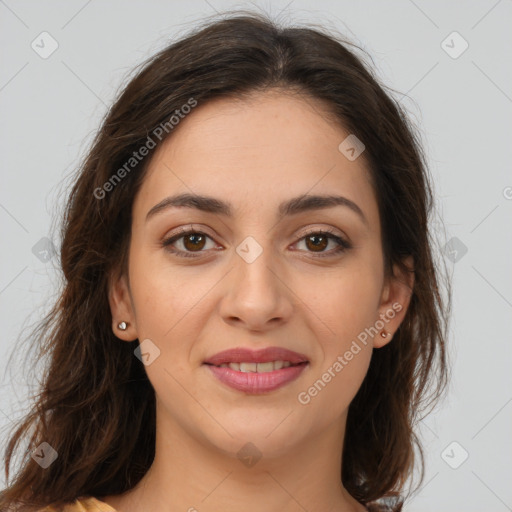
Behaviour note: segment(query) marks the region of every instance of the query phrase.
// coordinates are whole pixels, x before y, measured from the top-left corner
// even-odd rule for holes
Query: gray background
[[[217,0],[171,1],[71,1],[65,2],[0,0],[1,69],[0,73],[1,145],[0,232],[2,246],[0,271],[1,363],[0,431],[2,446],[13,420],[22,415],[39,376],[25,374],[21,362],[27,349],[18,342],[21,331],[37,320],[57,294],[58,262],[45,236],[59,248],[58,231],[52,232],[54,216],[64,199],[65,181],[86,151],[103,114],[132,68],[167,43],[167,39],[183,35],[202,17],[228,8],[256,6],[279,17],[282,21],[315,22],[337,29],[370,52],[383,82],[406,95],[401,100],[420,127],[435,184],[438,210],[446,228],[438,230],[441,248],[448,242],[448,249],[439,252],[453,276],[454,301],[449,343],[454,372],[449,392],[441,406],[420,424],[427,457],[426,476],[421,491],[405,509],[412,512],[459,510],[497,512],[512,510],[512,376],[511,367],[512,241],[510,234],[512,203],[511,145],[512,74],[510,65],[512,1],[502,0],[452,2],[409,0],[361,2],[317,0],[314,4],[302,1],[235,3]],[[40,53],[51,49],[49,36],[38,36],[46,30],[58,44],[57,50],[45,59],[31,47],[33,40]]]

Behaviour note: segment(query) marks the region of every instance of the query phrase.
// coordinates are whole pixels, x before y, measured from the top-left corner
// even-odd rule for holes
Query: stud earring
[[[123,321],[118,324],[118,328],[123,331],[125,331],[127,328],[127,323]]]
[[[381,337],[385,338],[390,335],[388,334],[390,333],[388,333],[384,330],[380,333]]]

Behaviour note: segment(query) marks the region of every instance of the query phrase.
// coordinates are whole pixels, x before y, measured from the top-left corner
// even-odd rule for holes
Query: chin
[[[216,429],[214,433],[210,428],[202,433],[209,444],[229,456],[242,457],[247,453],[254,456],[261,455],[266,458],[274,458],[285,454],[299,442],[301,433],[298,431],[296,423],[283,420],[289,412],[271,417],[262,418],[260,410],[260,417],[252,420],[246,419],[226,422],[228,433],[222,429]],[[238,408],[238,414],[243,413]],[[225,423],[219,418],[223,425]]]

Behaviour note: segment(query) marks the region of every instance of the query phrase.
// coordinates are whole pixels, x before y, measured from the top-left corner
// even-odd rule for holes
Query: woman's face
[[[234,454],[249,441],[265,454],[276,455],[329,432],[341,437],[348,407],[365,377],[373,349],[390,341],[406,311],[411,290],[401,282],[385,280],[378,207],[363,156],[354,159],[349,147],[338,148],[349,134],[323,117],[322,104],[281,93],[256,94],[250,101],[216,100],[197,106],[177,127],[171,137],[156,152],[134,203],[128,271],[129,279],[121,278],[111,289],[110,299],[114,322],[129,321],[128,330],[115,333],[124,340],[140,339],[146,372],[156,393],[158,429],[190,436],[203,444]],[[172,205],[169,199],[181,195],[208,197],[209,201],[195,199]],[[212,357],[230,349],[247,349],[249,353],[232,353],[230,358]],[[253,353],[271,347],[293,351],[298,357],[282,352]],[[327,204],[317,197],[338,196],[344,198]],[[219,367],[224,359],[232,361],[231,367]],[[179,231],[190,230],[196,234],[182,235]],[[380,337],[383,328],[392,336]]]

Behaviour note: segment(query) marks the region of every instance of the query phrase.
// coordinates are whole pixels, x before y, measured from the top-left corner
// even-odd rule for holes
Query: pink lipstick
[[[256,351],[243,348],[236,348],[220,352],[207,359],[204,363],[219,380],[230,387],[251,394],[260,394],[272,391],[284,386],[299,377],[309,363],[307,357],[302,354],[278,347],[270,347]]]

